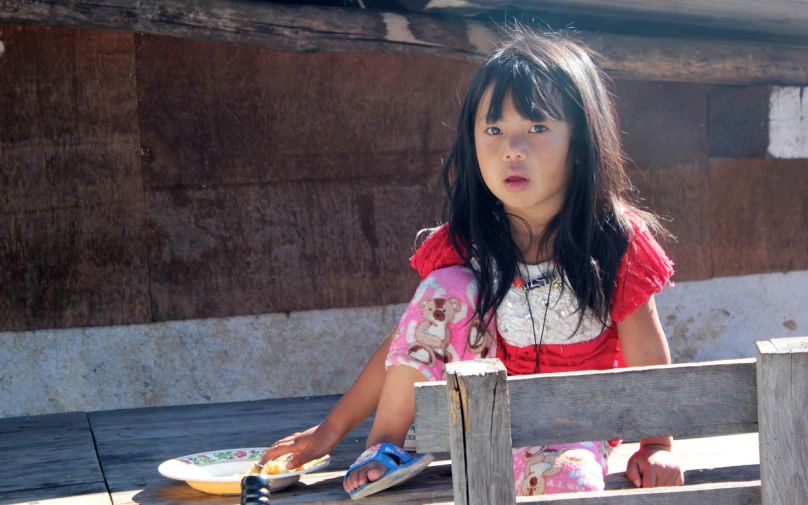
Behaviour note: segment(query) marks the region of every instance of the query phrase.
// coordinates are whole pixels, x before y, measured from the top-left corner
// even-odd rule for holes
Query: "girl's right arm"
[[[322,423],[303,432],[293,434],[272,444],[261,459],[261,464],[291,452],[296,454],[286,466],[290,469],[296,468],[312,460],[330,453],[345,435],[357,427],[369,417],[377,408],[386,373],[384,363],[396,332],[395,329],[379,346],[361,372],[359,376]]]

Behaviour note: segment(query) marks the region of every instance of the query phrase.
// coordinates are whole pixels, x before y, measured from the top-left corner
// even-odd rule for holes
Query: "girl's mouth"
[[[517,191],[526,187],[530,180],[523,177],[517,176],[511,176],[504,180],[505,186],[509,189],[513,191]]]

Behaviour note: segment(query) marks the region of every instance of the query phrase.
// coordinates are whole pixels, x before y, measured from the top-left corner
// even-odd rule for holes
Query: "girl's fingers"
[[[287,464],[287,469],[291,470],[299,467],[320,456],[313,451],[307,448],[294,455],[291,460]]]
[[[642,488],[650,488],[655,487],[657,483],[656,480],[656,473],[653,471],[646,471],[642,477]]]
[[[295,452],[296,446],[296,441],[292,441],[283,443],[278,442],[266,450],[259,463],[259,464],[263,465],[268,461],[291,452]]]
[[[642,486],[642,476],[640,473],[639,468],[636,462],[636,457],[631,457],[627,465],[626,474],[627,479],[631,481],[638,488]]]

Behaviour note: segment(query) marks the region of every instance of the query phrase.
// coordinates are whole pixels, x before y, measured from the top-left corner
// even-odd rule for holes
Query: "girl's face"
[[[559,212],[563,203],[569,176],[568,152],[571,140],[571,129],[567,123],[548,119],[537,123],[521,116],[514,106],[510,94],[505,95],[502,106],[502,118],[491,123],[486,118],[493,90],[491,86],[483,95],[475,116],[474,135],[477,157],[482,177],[487,187],[502,203],[505,211],[525,219],[530,224],[545,224]]]

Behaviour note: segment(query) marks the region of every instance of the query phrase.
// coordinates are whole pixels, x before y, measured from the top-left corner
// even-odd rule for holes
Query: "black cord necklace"
[[[540,373],[540,347],[543,341],[552,290],[555,278],[555,266],[553,266],[551,273],[525,283],[520,270],[520,286],[524,292],[531,322],[532,333],[534,337],[535,355],[535,361],[534,374]],[[537,338],[536,333],[535,322],[529,297],[529,290],[547,285],[547,299],[544,303],[545,307],[540,337]]]

